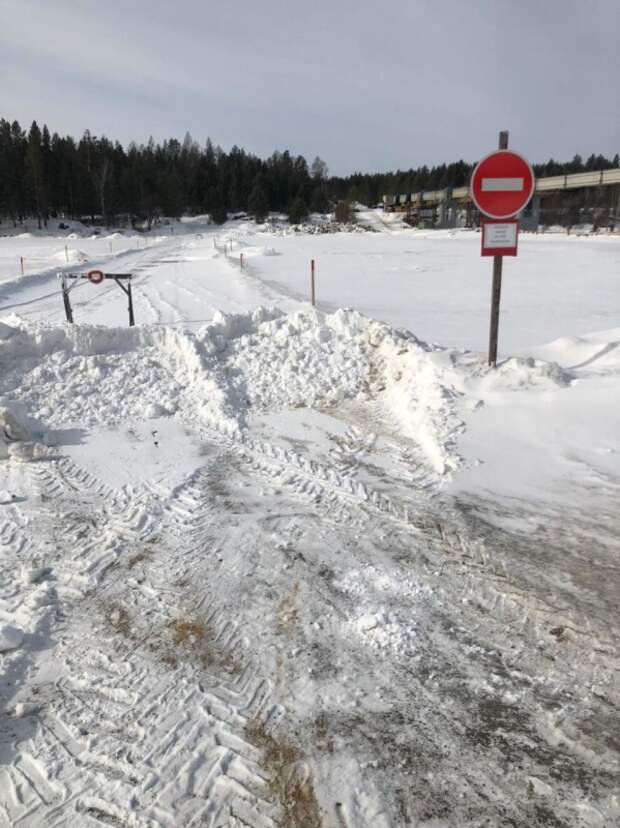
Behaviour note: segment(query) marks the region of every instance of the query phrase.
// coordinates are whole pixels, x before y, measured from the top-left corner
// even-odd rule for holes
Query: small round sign
[[[103,281],[105,277],[103,272],[99,270],[92,270],[88,272],[87,277],[93,284],[99,284]]]
[[[534,191],[535,183],[534,173],[528,162],[519,154],[509,150],[498,150],[488,155],[477,164],[472,175],[470,188],[472,200],[481,212],[490,218],[504,219],[513,217],[527,205]]]

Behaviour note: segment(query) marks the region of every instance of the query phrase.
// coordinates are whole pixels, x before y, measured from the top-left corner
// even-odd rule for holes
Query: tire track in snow
[[[237,669],[229,654],[237,652],[239,633],[220,612],[216,601],[208,592],[185,611],[202,618],[209,631],[208,652],[223,654],[213,669],[207,664],[194,665],[186,652],[177,666],[162,662],[160,650],[186,646],[169,631],[182,608],[184,587],[170,588],[170,571],[184,559],[200,556],[213,527],[204,513],[204,499],[189,487],[182,487],[161,507],[162,532],[170,532],[177,546],[167,547],[163,561],[149,565],[147,557],[133,564],[127,552],[131,547],[135,559],[154,538],[155,522],[147,516],[140,500],[154,497],[141,491],[104,492],[101,483],[66,460],[32,470],[41,492],[64,510],[62,535],[65,545],[75,551],[70,560],[73,571],[62,576],[71,584],[79,583],[81,588],[62,591],[68,623],[55,655],[65,668],[41,717],[38,755],[48,768],[61,768],[50,789],[38,795],[28,773],[18,784],[30,793],[16,796],[7,806],[13,825],[73,825],[76,818],[89,823],[124,826],[216,824],[243,824],[271,828],[276,811],[260,763],[260,751],[243,737],[249,721],[254,721],[265,707],[270,689],[250,662]],[[89,614],[96,625],[70,622],[80,610]],[[91,495],[98,509],[80,511]],[[141,625],[141,618],[159,619],[154,628]],[[18,762],[10,769],[13,777],[20,773]]]

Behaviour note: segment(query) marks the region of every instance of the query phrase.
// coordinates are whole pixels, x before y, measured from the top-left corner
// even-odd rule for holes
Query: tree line
[[[262,220],[270,210],[285,212],[296,222],[306,216],[309,210],[323,212],[330,209],[326,194],[327,166],[317,157],[310,167],[302,156],[293,156],[288,151],[276,152],[264,161],[235,146],[227,153],[208,140],[201,148],[188,133],[182,143],[173,138],[157,145],[152,138],[144,146],[131,143],[126,150],[119,142],[86,131],[80,140],[50,132],[45,124],[41,129],[35,121],[26,133],[17,121],[0,120],[0,215],[16,222],[28,217],[38,217],[40,227],[53,216],[114,224],[123,219],[152,222],[160,215],[174,216],[209,213],[216,222],[224,222],[229,212],[248,211]]]
[[[326,212],[341,200],[372,205],[380,202],[382,195],[463,186],[468,182],[473,166],[463,161],[381,174],[355,174],[345,177],[330,177],[326,163],[317,156],[309,166],[305,158],[283,150],[263,160],[235,146],[227,153],[208,139],[202,147],[188,133],[182,143],[173,138],[156,144],[151,137],[145,145],[130,144],[126,149],[118,142],[86,131],[79,140],[54,133],[34,122],[26,132],[17,121],[0,120],[0,217],[16,223],[28,217],[37,217],[40,227],[53,218],[81,219],[94,223],[147,222],[149,227],[158,216],[209,213],[215,222],[222,223],[230,212],[248,212],[261,222],[271,210],[286,213],[292,221],[301,221],[310,212]],[[537,175],[553,175],[620,166],[618,154],[612,160],[593,154],[584,162],[578,155],[569,163],[551,161],[533,166]]]

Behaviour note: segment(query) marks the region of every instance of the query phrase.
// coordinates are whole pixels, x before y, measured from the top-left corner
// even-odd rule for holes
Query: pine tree
[[[311,212],[321,213],[325,213],[329,211],[329,202],[321,185],[313,190],[310,206]]]
[[[28,135],[27,144],[26,167],[26,180],[27,190],[34,213],[37,217],[39,230],[41,225],[43,210],[44,187],[43,174],[41,131],[35,121],[33,121]]]
[[[291,223],[298,223],[304,220],[308,215],[308,209],[306,203],[300,196],[296,196],[291,203],[288,212],[288,218]]]
[[[264,222],[269,212],[269,201],[261,182],[256,182],[248,199],[248,210],[254,217],[256,223],[260,223]]]

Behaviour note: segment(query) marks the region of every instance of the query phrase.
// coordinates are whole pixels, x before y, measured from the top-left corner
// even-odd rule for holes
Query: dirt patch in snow
[[[299,748],[282,736],[276,737],[273,733],[269,732],[261,721],[256,719],[248,724],[245,731],[247,739],[262,752],[262,764],[269,777],[269,790],[280,805],[281,814],[276,824],[281,828],[321,828],[323,824],[320,807],[317,800],[310,772],[304,760],[303,754]]]

